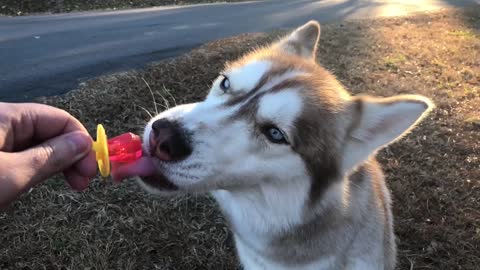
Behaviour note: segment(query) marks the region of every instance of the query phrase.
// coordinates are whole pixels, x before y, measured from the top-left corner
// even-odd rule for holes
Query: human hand
[[[29,103],[21,104],[0,103],[0,207],[4,206],[15,199],[22,193],[59,172],[63,172],[67,181],[73,189],[82,190],[88,186],[90,179],[94,177],[97,171],[95,157],[92,147],[92,140],[85,128],[78,120],[65,111],[45,105]]]

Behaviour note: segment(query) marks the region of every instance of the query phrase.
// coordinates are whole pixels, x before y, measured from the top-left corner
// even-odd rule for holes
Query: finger
[[[96,176],[97,174],[97,165],[95,157],[95,152],[91,151],[87,154],[87,155],[76,163],[73,167],[77,172],[83,176],[87,177],[90,179]]]
[[[41,140],[45,140],[64,133],[76,131],[82,131],[87,132],[86,128],[74,117],[66,111],[53,107],[41,104],[29,103],[24,104],[23,110],[22,110],[25,115],[29,116],[32,120],[35,126],[35,138]]]
[[[97,173],[97,166],[95,160],[95,153],[91,150],[86,156],[71,167],[65,170],[64,173],[66,179],[69,184],[74,190],[81,191],[87,188],[89,183],[93,177],[95,177]]]
[[[84,176],[74,168],[71,168],[64,171],[64,175],[71,188],[78,191],[82,191],[84,190],[88,187],[90,180],[91,179],[85,176]]]
[[[42,142],[59,135],[75,131],[81,131],[88,133],[84,126],[74,117],[64,110],[45,105],[32,103],[26,103],[22,104],[15,104],[7,106],[1,103],[0,106],[6,106],[6,112],[1,124],[7,127],[9,133],[5,142],[1,143],[14,142],[14,145],[10,145],[10,149],[6,149],[5,145],[0,145],[0,149],[11,151],[19,150],[32,145],[32,142]]]
[[[45,143],[21,152],[13,153],[18,161],[18,164],[15,169],[21,172],[23,176],[30,181],[32,185],[36,184],[59,172],[61,172],[71,167],[90,153],[92,145],[91,138],[86,134],[82,132],[75,132],[63,135],[47,141]]]
[[[29,189],[27,183],[22,179],[18,179],[16,170],[8,170],[0,170],[0,210],[7,206],[10,202],[14,200],[22,193]],[[0,153],[0,162],[3,168],[14,168],[14,159],[10,153]]]

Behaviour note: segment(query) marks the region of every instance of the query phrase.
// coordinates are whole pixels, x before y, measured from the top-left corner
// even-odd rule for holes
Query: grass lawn
[[[27,15],[33,13],[42,13],[46,12],[51,13],[62,13],[76,11],[98,10],[113,9],[143,8],[157,6],[178,5],[199,4],[203,3],[226,2],[240,2],[246,0],[0,0],[0,14],[9,15]]]
[[[480,261],[480,12],[477,8],[466,11],[452,10],[400,18],[356,21],[323,25],[318,60],[336,75],[353,94],[366,93],[384,96],[405,93],[423,94],[433,99],[437,107],[425,121],[408,136],[379,154],[393,194],[396,233],[399,241],[399,269],[478,269]],[[231,236],[214,202],[204,195],[169,198],[152,198],[130,181],[118,186],[96,179],[86,193],[75,193],[66,188],[61,177],[57,177],[30,192],[0,215],[0,269],[238,269]],[[154,110],[151,88],[160,109],[183,103],[202,100],[225,60],[234,59],[246,51],[277,38],[282,32],[243,35],[207,44],[186,55],[152,65],[143,70],[105,76],[86,82],[81,89],[60,97],[40,100],[67,110],[82,120],[93,134],[96,123],[104,123],[109,134],[114,135],[128,131],[139,132]]]

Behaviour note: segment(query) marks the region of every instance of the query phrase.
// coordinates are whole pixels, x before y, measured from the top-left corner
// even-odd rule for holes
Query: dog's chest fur
[[[233,231],[238,254],[245,270],[264,269],[392,269],[395,256],[395,249],[393,244],[392,219],[390,208],[390,195],[386,188],[381,170],[375,161],[369,161],[353,174],[343,179],[339,179],[328,189],[323,198],[315,205],[310,207],[306,205],[306,189],[310,187],[301,178],[287,186],[264,188],[260,191],[245,190],[236,192],[228,191],[217,191],[213,193],[228,220]]]

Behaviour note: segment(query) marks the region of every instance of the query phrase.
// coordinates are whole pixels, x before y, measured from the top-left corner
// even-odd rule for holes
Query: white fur
[[[265,73],[270,70],[271,66],[271,62],[267,61],[254,61],[243,66],[226,72],[225,75],[229,78],[231,85],[232,91],[248,91],[252,89],[260,80]]]
[[[293,177],[293,181],[289,181],[282,185],[263,185],[259,192],[247,189],[235,191],[220,190],[212,192],[224,212],[228,213],[230,221],[235,229],[236,248],[245,270],[267,269],[284,270],[291,270],[292,268],[286,267],[260,256],[254,251],[250,247],[256,250],[268,249],[273,236],[278,233],[289,229],[305,221],[304,210],[310,185],[309,181],[305,177],[304,171],[300,170],[298,178],[292,171],[283,170],[282,173],[287,177]],[[342,195],[344,187],[344,181],[330,187],[325,199],[318,207],[316,211],[321,212],[341,205]],[[331,269],[334,256],[325,256],[303,267],[295,266],[297,270],[324,270]]]
[[[284,90],[278,93],[267,94],[260,100],[258,113],[257,114],[259,119],[261,120],[265,119],[271,121],[276,124],[286,128],[291,128],[294,122],[300,114],[303,107],[303,102],[297,91]]]
[[[242,264],[245,270],[271,270],[269,269],[278,270],[293,270],[291,269],[300,270],[332,270],[332,266],[334,265],[334,256],[326,256],[321,258],[314,263],[301,267],[285,267],[273,261],[264,258],[260,256],[256,253],[251,250],[237,238],[236,243],[237,253],[240,258],[242,258]],[[362,268],[357,268],[360,270],[365,270]],[[369,268],[364,268],[366,270]],[[354,269],[358,269],[356,268],[351,268]]]
[[[273,78],[264,85],[257,93],[261,93],[267,91],[273,87],[286,80],[304,75],[304,72],[295,70],[292,70],[280,75]],[[243,104],[250,102],[253,97],[251,97],[251,98],[242,103]]]
[[[249,188],[231,191],[221,190],[212,193],[225,211],[230,214],[231,221],[238,230],[238,233],[251,245],[257,248],[261,248],[265,243],[262,243],[261,239],[266,236],[275,234],[289,228],[291,226],[298,225],[303,217],[302,209],[306,201],[308,192],[309,184],[305,182],[306,180],[299,178],[304,176],[301,169],[298,173],[292,172],[288,173],[282,172],[291,177],[291,181],[281,185],[273,184],[266,184],[261,186],[260,189],[253,192],[254,188],[250,189]]]

